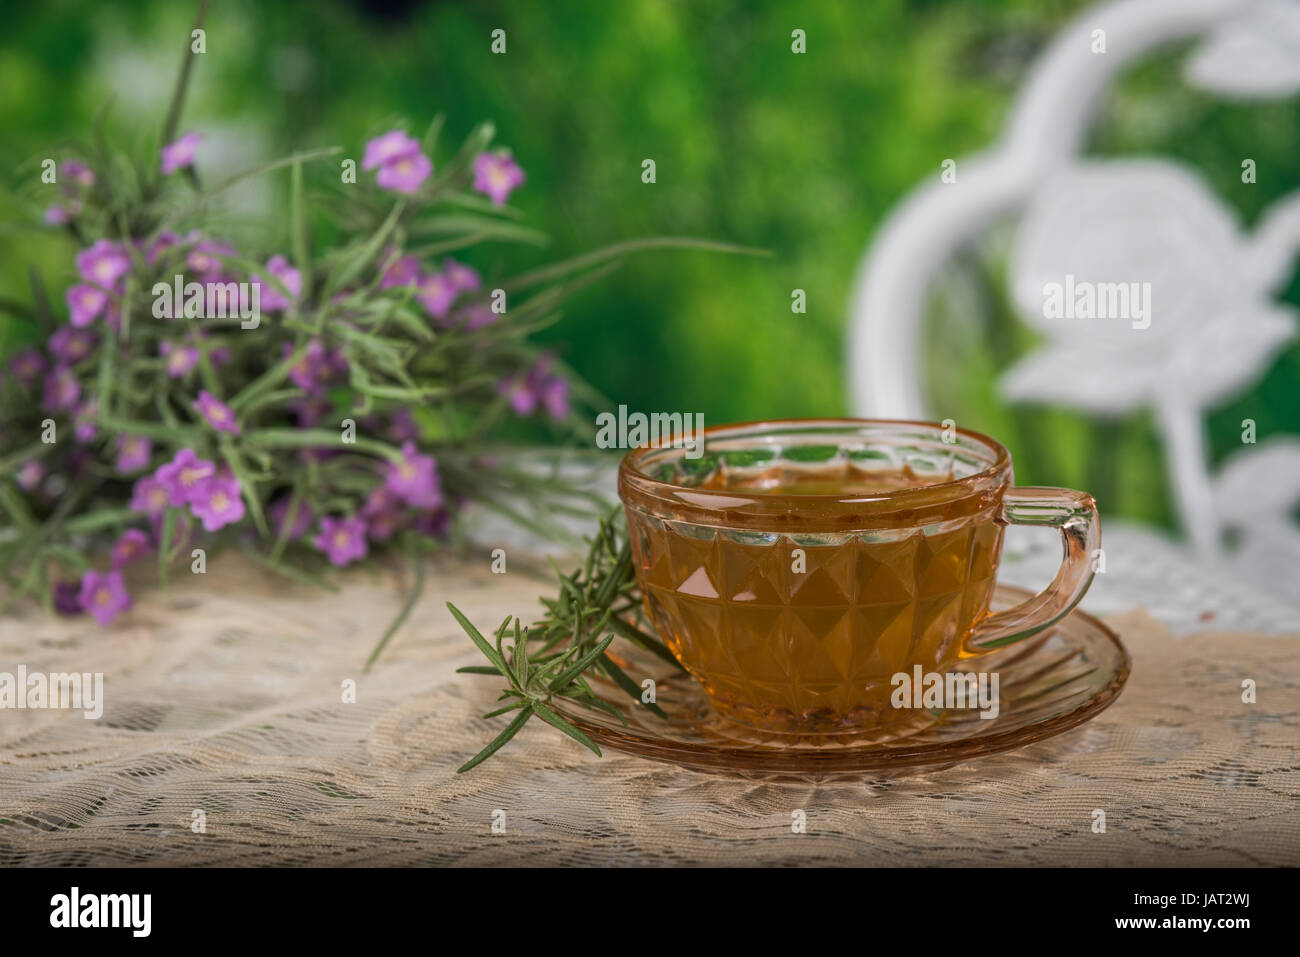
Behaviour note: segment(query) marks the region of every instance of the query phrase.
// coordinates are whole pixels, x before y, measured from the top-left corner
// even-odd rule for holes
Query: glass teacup
[[[700,458],[663,444],[631,451],[622,462],[619,478],[638,578],[648,615],[680,663],[704,686],[717,713],[766,731],[813,735],[877,732],[907,723],[897,704],[898,674],[947,674],[966,660],[1037,634],[1068,613],[1089,588],[1101,530],[1092,496],[1063,488],[1014,488],[1010,454],[999,442],[978,433],[922,422],[822,418],[732,425],[707,429]],[[1043,592],[1015,608],[989,614],[1005,524],[1054,526],[1063,534],[1064,558],[1056,578]]]

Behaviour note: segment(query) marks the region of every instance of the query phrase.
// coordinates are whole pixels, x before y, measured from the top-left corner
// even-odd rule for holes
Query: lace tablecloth
[[[371,570],[340,575],[338,594],[286,585],[234,556],[214,560],[206,576],[143,592],[137,607],[110,629],[21,609],[0,620],[0,672],[104,672],[106,706],[100,720],[57,710],[0,710],[0,865],[839,864],[1012,864],[1215,865],[1300,864],[1300,640],[1246,633],[1229,608],[1215,609],[1210,631],[1176,637],[1143,610],[1111,617],[1135,659],[1133,677],[1117,703],[1086,726],[1019,751],[940,771],[850,785],[795,785],[712,777],[611,752],[599,759],[546,726],[529,727],[494,759],[465,775],[454,771],[503,725],[479,717],[496,695],[495,681],[452,673],[478,655],[443,607],[449,598],[484,625],[515,612],[530,620],[549,584],[513,563],[506,575],[492,575],[487,550],[430,566],[426,594],[371,675],[360,666],[405,592],[400,573]],[[1242,703],[1242,680],[1257,682],[1257,703]],[[348,681],[356,681],[355,703],[344,701]],[[802,834],[791,827],[800,810],[807,824]]]

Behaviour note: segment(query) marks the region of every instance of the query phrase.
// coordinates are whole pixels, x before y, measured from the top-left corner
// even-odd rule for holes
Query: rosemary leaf
[[[447,605],[461,626],[493,665],[458,668],[459,673],[504,677],[510,684],[499,700],[516,695],[520,702],[488,713],[489,718],[528,704],[526,710],[599,754],[599,749],[586,733],[556,712],[552,704],[560,698],[584,709],[604,712],[627,724],[625,714],[598,693],[589,679],[603,675],[632,700],[660,718],[667,717],[659,705],[641,703],[641,686],[619,666],[607,651],[619,637],[679,667],[664,643],[635,625],[640,606],[627,534],[620,508],[606,516],[595,536],[589,540],[589,551],[581,569],[567,575],[552,562],[558,584],[558,595],[540,599],[547,615],[529,628],[521,628],[518,618],[507,618],[497,630],[495,649],[452,603]],[[514,646],[510,663],[500,646],[512,619],[514,623]],[[467,767],[479,764],[509,738],[499,738]]]
[[[484,761],[495,753],[520,731],[534,713],[531,708],[526,708],[488,745],[470,760],[457,769],[457,773],[466,772]]]
[[[576,727],[552,711],[540,702],[534,701],[532,707],[537,716],[570,737],[582,744],[598,756],[602,756],[598,746],[584,733]]]

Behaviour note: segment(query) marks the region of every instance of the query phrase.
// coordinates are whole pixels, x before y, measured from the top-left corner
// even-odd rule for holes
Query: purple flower
[[[101,313],[108,301],[108,294],[101,288],[88,284],[78,284],[69,288],[66,294],[66,300],[71,316],[71,324],[75,327],[86,327]]]
[[[382,188],[408,194],[415,194],[434,169],[429,158],[422,153],[417,152],[384,163],[380,168],[376,178],[377,184]]]
[[[570,412],[569,395],[569,382],[557,375],[547,380],[541,387],[541,401],[549,416],[556,421],[561,421],[567,418]]]
[[[423,512],[418,515],[414,523],[414,527],[417,532],[429,536],[439,538],[445,537],[450,529],[452,514],[448,509],[440,507],[436,509]]]
[[[361,515],[367,520],[369,537],[375,541],[387,541],[398,531],[405,516],[401,501],[385,484],[372,489],[361,511]]]
[[[78,406],[74,411],[74,437],[79,442],[85,443],[93,440],[97,433],[98,404],[96,400],[91,399]]]
[[[321,374],[324,354],[326,350],[322,341],[314,338],[307,345],[297,360],[289,369],[288,376],[289,380],[309,394],[315,394],[321,391],[321,384],[318,378]],[[285,343],[282,350],[285,357],[291,356],[296,350],[292,343]]]
[[[192,231],[186,238],[187,243],[197,240],[188,252],[186,261],[188,268],[197,273],[204,282],[211,282],[221,278],[226,264],[218,256],[237,256],[238,250],[228,243],[207,239],[198,239],[198,234]]]
[[[502,380],[498,387],[498,393],[506,397],[512,410],[519,416],[529,416],[535,411],[538,403],[538,396],[529,383],[527,376],[518,375]]]
[[[35,490],[43,479],[46,473],[45,465],[39,460],[33,459],[23,462],[16,472],[15,480],[21,489],[27,492],[31,492]]]
[[[115,463],[116,470],[123,474],[128,474],[144,468],[148,465],[152,452],[152,444],[148,439],[142,436],[120,435],[116,441],[117,455]]]
[[[393,130],[367,142],[362,166],[363,170],[368,170],[381,166],[398,159],[411,156],[419,152],[420,146],[419,142],[400,130]]]
[[[32,347],[18,352],[10,361],[10,371],[20,382],[29,387],[33,384],[48,365],[44,357],[36,348]]]
[[[402,461],[390,463],[386,466],[385,487],[398,499],[414,507],[433,508],[443,503],[436,463],[432,456],[419,454],[414,443],[409,441],[402,444]]]
[[[291,381],[312,396],[321,394],[329,380],[348,371],[347,361],[340,350],[329,350],[321,339],[311,339],[299,358],[290,368],[288,376]],[[295,352],[293,344],[285,343],[281,354],[287,358]]]
[[[240,430],[230,407],[205,390],[201,390],[198,398],[193,406],[214,430],[238,436]]]
[[[365,521],[361,517],[341,518],[326,517],[321,518],[320,532],[312,542],[325,554],[334,566],[344,566],[355,560],[365,557],[368,552]]]
[[[72,214],[69,208],[59,204],[53,204],[47,208],[43,216],[44,221],[49,225],[63,225],[69,222],[72,218]]]
[[[569,388],[567,382],[550,371],[554,360],[552,355],[544,353],[526,375],[511,377],[502,381],[498,390],[500,394],[507,396],[512,409],[520,416],[530,416],[541,405],[554,420],[561,420],[569,415]]]
[[[190,496],[189,501],[192,512],[201,520],[206,531],[212,532],[241,520],[245,513],[240,483],[230,472],[224,472],[198,484]]]
[[[193,449],[185,448],[177,452],[172,461],[161,466],[156,470],[155,475],[167,493],[169,504],[177,507],[187,504],[200,486],[216,475],[216,468],[213,463],[198,458]],[[137,482],[137,495],[140,488]]]
[[[179,245],[181,241],[179,235],[170,230],[164,230],[146,250],[146,263],[152,267],[166,251]]]
[[[56,613],[65,616],[73,616],[80,615],[83,611],[79,597],[80,583],[75,581],[61,581],[55,583],[52,590],[53,605]]]
[[[506,152],[485,153],[476,156],[473,166],[474,177],[473,188],[491,198],[494,204],[499,206],[504,204],[510,193],[524,182],[525,178],[523,171],[511,156]]]
[[[455,289],[462,292],[475,291],[481,287],[481,276],[471,267],[448,258],[444,262],[443,273],[452,284]]]
[[[414,441],[420,437],[420,428],[409,408],[402,407],[391,413],[387,434],[393,441],[400,442]]]
[[[161,171],[164,176],[169,175],[181,168],[191,166],[195,158],[201,138],[197,132],[187,132],[174,142],[163,147],[162,152]]]
[[[490,326],[497,322],[500,316],[489,308],[486,304],[478,303],[466,309],[462,315],[465,331],[474,331]]]
[[[180,378],[187,374],[199,363],[200,353],[197,347],[177,345],[165,340],[160,343],[159,349],[161,354],[166,357],[165,367],[168,377],[175,379]]]
[[[98,340],[98,336],[94,332],[70,326],[63,326],[51,335],[47,342],[48,349],[58,362],[68,365],[72,365],[88,357]]]
[[[106,289],[112,287],[130,268],[130,260],[125,248],[120,244],[102,239],[76,255],[76,266],[82,278]]]
[[[131,600],[125,589],[121,571],[114,570],[106,573],[88,571],[84,573],[78,596],[82,609],[92,615],[100,625],[108,625],[122,612],[131,607]]]
[[[275,255],[267,263],[267,271],[278,279],[295,300],[301,293],[301,271],[290,266],[283,255]],[[283,295],[275,285],[265,282],[255,273],[250,278],[250,282],[260,285],[260,308],[271,311],[287,308],[290,304],[290,299]]]
[[[93,171],[85,164],[77,160],[69,160],[64,163],[64,173],[66,177],[83,186],[93,186],[97,180]]]
[[[196,273],[207,283],[221,277],[221,271],[226,265],[215,255],[230,256],[238,255],[238,251],[229,243],[219,242],[215,239],[208,239],[196,229],[191,229],[182,240],[189,248],[185,255],[186,267]]]
[[[301,538],[307,534],[314,520],[311,510],[305,502],[299,501],[292,526],[288,531],[287,539],[292,540]],[[286,497],[280,499],[271,506],[268,513],[277,536],[284,534],[289,514],[290,498]]]
[[[128,506],[131,510],[143,513],[151,517],[161,516],[171,502],[171,490],[156,474],[144,476],[137,480],[133,487],[133,494]],[[183,500],[177,503],[183,505]]]
[[[43,397],[43,407],[49,411],[67,411],[76,407],[81,395],[81,385],[68,367],[59,366],[46,375]]]
[[[404,256],[396,259],[385,269],[380,281],[380,288],[404,287],[417,283],[420,275],[420,264],[418,259],[412,256]]]
[[[131,529],[123,533],[115,543],[111,552],[111,566],[114,570],[118,570],[134,562],[148,554],[151,549],[149,537],[142,531],[138,529]]]
[[[437,318],[445,318],[458,294],[457,288],[444,273],[432,273],[421,278],[416,296],[430,314]]]

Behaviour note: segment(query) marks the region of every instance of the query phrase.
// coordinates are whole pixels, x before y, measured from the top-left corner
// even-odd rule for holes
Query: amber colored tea
[[[759,533],[653,519],[632,508],[627,513],[647,612],[679,661],[707,690],[716,708],[736,720],[772,731],[826,734],[882,727],[918,716],[901,714],[890,705],[893,676],[921,664],[926,671],[947,672],[962,654],[962,638],[989,609],[1003,529],[987,496],[952,497],[920,528],[900,519],[898,527],[829,534]],[[846,464],[813,470],[785,464],[766,470],[718,471],[697,486],[752,495],[827,496],[830,503],[852,496],[869,497],[946,482],[949,476],[918,476],[905,469],[869,471]],[[816,527],[818,499],[800,499],[800,516]]]

